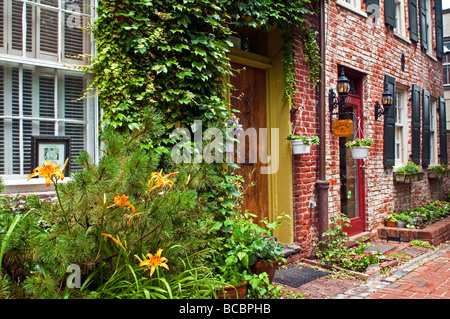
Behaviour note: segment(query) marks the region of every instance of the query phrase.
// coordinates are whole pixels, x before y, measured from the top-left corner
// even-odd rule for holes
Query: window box
[[[413,181],[418,181],[423,180],[424,174],[423,172],[413,173],[400,173],[394,172],[394,182],[399,183],[410,183]]]
[[[428,179],[440,179],[444,177],[444,172],[436,171],[428,171]]]

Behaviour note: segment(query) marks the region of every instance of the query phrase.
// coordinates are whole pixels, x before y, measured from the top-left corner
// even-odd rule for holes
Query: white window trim
[[[361,9],[361,0],[354,0],[354,5],[350,4],[343,0],[336,0],[336,3],[341,6],[363,17],[368,18],[367,13],[362,10]]]
[[[432,38],[433,33],[432,31],[431,2],[430,0],[426,0],[425,2],[426,8],[426,12],[427,32],[427,50],[426,52],[428,56],[436,61],[437,61],[435,57],[433,55],[433,49],[435,46],[431,44],[433,43]]]
[[[430,99],[430,166],[434,166],[438,165],[438,156],[437,147],[438,149],[437,138],[438,133],[437,130],[437,100],[435,99]]]
[[[395,171],[406,164],[408,160],[409,148],[409,123],[410,119],[407,114],[408,114],[407,110],[408,106],[407,99],[407,90],[401,87],[397,87],[395,91],[400,93],[402,97],[402,121],[401,125],[397,125],[396,121],[395,128],[395,152],[396,152],[397,131],[397,127],[400,126],[402,127],[402,136],[400,136],[402,144],[402,151],[401,158],[397,160],[397,154],[395,153],[395,164],[393,168]]]
[[[394,29],[394,34],[404,40],[408,40],[406,38],[406,32],[405,15],[404,0],[395,0],[395,4],[396,16],[397,21],[395,22],[399,22],[400,25],[396,25],[398,26]],[[398,12],[397,8],[399,8]]]

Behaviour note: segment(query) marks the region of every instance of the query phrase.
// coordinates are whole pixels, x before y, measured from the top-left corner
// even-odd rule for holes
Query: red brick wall
[[[366,210],[366,229],[374,234],[384,215],[390,209],[401,210],[419,204],[428,199],[445,199],[445,193],[450,186],[450,178],[445,179],[445,185],[428,181],[426,173],[424,180],[407,185],[398,185],[393,182],[393,168],[383,168],[383,118],[374,119],[374,103],[381,100],[385,75],[394,76],[397,85],[408,89],[408,100],[411,96],[411,86],[415,84],[429,91],[432,98],[443,96],[442,66],[433,49],[432,58],[421,51],[420,44],[410,43],[394,35],[392,30],[388,30],[384,22],[384,2],[380,1],[380,17],[375,25],[368,23],[368,19],[336,4],[334,0],[325,2],[327,19],[326,32],[326,107],[328,113],[328,88],[335,89],[338,76],[338,66],[344,66],[359,72],[363,75],[363,88],[364,136],[375,139],[368,158],[365,162]],[[316,201],[316,192],[315,185],[318,169],[318,147],[313,147],[310,156],[294,156],[293,166],[294,186],[294,231],[295,241],[303,247],[306,254],[318,234],[316,222],[317,210],[310,205],[311,200]],[[298,125],[297,134],[306,132],[318,135],[317,91],[307,82],[307,68],[301,60],[297,65],[298,69],[296,100],[296,106],[301,108],[303,125]],[[330,182],[328,208],[330,218],[340,212],[340,192],[338,139],[330,133],[329,113],[326,119],[326,178]],[[435,45],[434,10],[432,10],[432,45],[432,49]],[[409,137],[409,155],[411,152],[411,122],[410,117],[408,121]],[[401,56],[403,52],[406,58],[405,71],[401,67]],[[409,25],[407,4],[405,6],[405,27]],[[411,104],[409,100],[407,114],[411,115]],[[409,39],[409,31],[406,31],[406,39]],[[435,1],[431,0],[431,9]]]

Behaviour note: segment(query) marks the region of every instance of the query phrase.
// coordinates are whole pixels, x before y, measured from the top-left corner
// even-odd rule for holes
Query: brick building
[[[310,86],[298,85],[296,105],[301,109],[296,114],[296,120],[304,125],[297,126],[296,133],[301,135],[306,133],[320,135],[322,144],[307,155],[293,155],[294,241],[301,246],[305,255],[311,251],[313,243],[328,226],[329,219],[339,213],[345,213],[352,220],[352,227],[348,229],[349,235],[366,235],[375,236],[377,227],[381,225],[385,214],[390,210],[397,211],[415,206],[428,199],[444,199],[450,183],[449,177],[438,182],[427,179],[427,172],[430,167],[447,162],[446,117],[442,74],[443,40],[442,5],[440,0],[369,0],[365,2],[357,0],[324,1],[320,33],[325,67],[322,79],[324,84],[315,91]],[[354,137],[336,137],[332,131],[336,120],[347,118],[350,114],[356,136],[374,139],[366,160],[353,160],[345,143]],[[350,81],[350,90],[345,108],[330,109],[330,89],[336,90],[337,81],[342,71]],[[394,181],[394,172],[410,160],[417,164],[424,172],[424,180],[401,184]],[[391,92],[394,101],[385,115],[375,118],[375,105],[378,101],[381,107],[382,95],[386,88]],[[304,75],[299,71],[298,83],[305,81]],[[298,68],[303,69],[303,64],[299,63]]]

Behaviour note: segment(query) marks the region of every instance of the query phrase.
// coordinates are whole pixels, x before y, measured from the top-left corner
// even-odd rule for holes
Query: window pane
[[[54,78],[46,76],[39,76],[39,116],[45,118],[55,118],[54,97]],[[41,135],[55,135],[55,129],[54,131],[55,124],[51,121],[43,121],[39,122],[40,132]]]
[[[70,76],[65,76],[64,83],[64,95],[65,93],[64,102],[64,118],[68,119],[85,120],[85,103],[83,99],[84,87],[83,78]],[[64,128],[64,136],[71,136],[71,168],[76,170],[81,168],[75,165],[74,166],[74,161],[81,151],[85,150],[85,125],[81,124],[65,123]]]
[[[443,68],[443,76],[444,84],[449,84],[448,77],[448,66],[444,65]]]
[[[40,11],[40,50],[43,51],[56,54],[58,47],[58,11],[41,8]],[[41,3],[58,7],[58,0],[42,0]]]
[[[64,49],[65,57],[69,58],[82,59],[81,55],[84,53],[83,46],[83,39],[84,33],[81,28],[83,19],[82,17],[78,15],[65,13],[65,17],[64,36]]]

